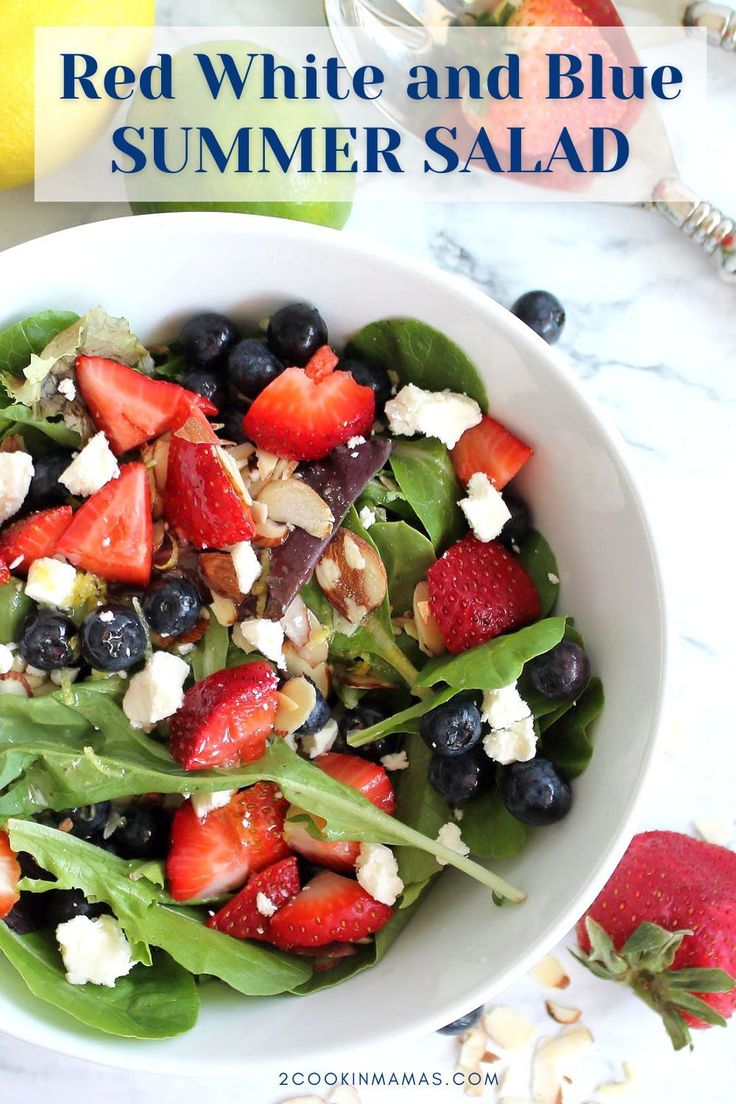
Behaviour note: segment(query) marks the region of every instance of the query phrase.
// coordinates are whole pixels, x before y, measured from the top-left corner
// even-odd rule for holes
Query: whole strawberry
[[[675,832],[655,831],[636,835],[609,882],[578,925],[579,960],[598,976],[629,986],[661,1016],[676,1050],[692,1043],[688,1027],[723,1026],[736,1007],[736,883],[736,853]]]

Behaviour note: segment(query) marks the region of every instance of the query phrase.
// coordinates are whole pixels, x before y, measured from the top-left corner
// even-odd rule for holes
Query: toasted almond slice
[[[152,442],[144,444],[140,449],[142,461],[153,475],[155,488],[160,491],[164,490],[166,483],[169,451],[170,445],[170,435],[166,434]]]
[[[474,1027],[463,1037],[458,1064],[458,1071],[465,1075],[466,1081],[464,1088],[465,1094],[469,1096],[483,1096],[483,1089],[482,1080],[474,1078],[472,1083],[467,1079],[470,1074],[480,1074],[483,1057],[487,1050],[488,1039],[485,1031],[478,1027]]]
[[[265,503],[257,501],[254,501],[251,509],[254,523],[256,526],[263,525],[266,521],[268,517],[268,509]]]
[[[305,676],[313,682],[325,698],[329,696],[331,682],[329,668],[326,662],[322,662],[312,665],[304,659],[301,653],[288,639],[284,645],[284,654],[287,672],[294,677],[301,675]]]
[[[624,1062],[622,1068],[623,1068],[624,1080],[619,1082],[613,1082],[605,1083],[597,1087],[596,1093],[600,1101],[622,1099],[631,1092],[632,1086],[635,1079],[633,1069],[629,1063]]]
[[[697,831],[705,841],[720,846],[726,846],[736,837],[736,824],[727,818],[704,818],[694,821],[694,825]]]
[[[297,676],[290,679],[282,686],[278,696],[278,706],[274,721],[274,728],[278,734],[290,734],[301,728],[313,710],[317,699],[314,685],[305,676]]]
[[[309,635],[307,642],[298,648],[303,659],[313,667],[327,662],[329,651],[329,634],[319,621],[315,614],[310,609],[308,613]]]
[[[298,594],[286,610],[281,621],[287,638],[298,647],[303,647],[309,639],[310,633],[309,611],[303,599]]]
[[[536,1049],[532,1065],[533,1097],[536,1104],[560,1104],[563,1088],[563,1080],[581,1053],[592,1044],[593,1038],[589,1030],[581,1025],[562,1029],[556,1036],[541,1039]]]
[[[256,468],[259,479],[266,481],[270,479],[279,461],[279,457],[275,454],[263,449],[255,449]]]
[[[338,612],[353,625],[359,625],[367,614],[381,604],[387,593],[387,575],[382,560],[376,551],[366,540],[341,528],[327,547],[316,568],[316,578],[325,595]]]
[[[215,593],[227,598],[234,602],[240,601],[242,596],[232,558],[229,553],[217,552],[199,553],[198,561],[201,574],[210,590]]]
[[[545,1003],[546,1010],[552,1019],[561,1024],[568,1025],[575,1023],[579,1020],[582,1014],[580,1010],[569,1006],[565,1006],[548,999]]]
[[[221,594],[213,593],[210,608],[217,622],[224,627],[229,627],[235,624],[237,620],[237,608],[234,601],[226,596]]]
[[[328,505],[315,490],[302,480],[293,477],[282,480],[269,481],[258,494],[258,501],[265,503],[268,509],[269,519],[299,527],[315,537],[322,539],[330,535],[334,524],[334,517]]]
[[[248,467],[249,461],[255,450],[255,446],[248,442],[244,442],[230,447],[225,450],[235,463],[241,472]]]
[[[493,1041],[503,1048],[509,1050],[517,1049],[527,1044],[534,1035],[535,1027],[531,1020],[518,1010],[508,1006],[497,1006],[483,1016],[483,1024],[486,1031]]]
[[[565,989],[570,985],[570,979],[556,957],[552,955],[547,955],[532,969],[532,974],[540,985],[546,988]]]
[[[442,634],[430,608],[428,586],[426,581],[420,581],[415,588],[413,598],[413,611],[417,632],[417,636],[420,647],[426,654],[437,656],[443,654],[446,650]]]
[[[254,544],[263,547],[270,548],[277,547],[285,542],[290,532],[287,525],[277,523],[266,516],[263,521],[257,520],[254,512],[255,531],[252,539]],[[256,501],[253,506],[265,505]]]

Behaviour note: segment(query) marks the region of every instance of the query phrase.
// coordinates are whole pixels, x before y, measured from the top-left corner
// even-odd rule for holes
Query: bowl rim
[[[193,211],[121,216],[78,225],[31,239],[0,252],[0,268],[11,264],[16,256],[42,252],[49,241],[82,242],[101,232],[127,240],[134,227],[149,241],[157,226],[181,226],[181,233],[206,236],[208,227],[229,225],[234,237],[244,238],[252,228],[283,242],[326,241],[338,253],[358,253],[367,259],[459,294],[495,326],[512,334],[518,346],[527,345],[546,360],[561,384],[574,392],[605,439],[625,484],[650,558],[659,618],[659,666],[648,736],[637,781],[621,814],[620,825],[584,885],[555,923],[546,928],[517,960],[490,982],[479,982],[462,1001],[425,1014],[411,1022],[404,1031],[381,1035],[380,1029],[369,1042],[329,1045],[317,1056],[320,1063],[340,1057],[348,1059],[382,1045],[396,1046],[428,1035],[511,986],[562,940],[596,897],[622,857],[632,837],[652,773],[664,745],[675,628],[670,612],[672,588],[665,588],[662,553],[627,454],[628,447],[617,427],[558,349],[549,345],[510,312],[462,275],[450,273],[425,260],[354,233],[281,218],[216,211]],[[274,1070],[277,1059],[260,1058],[213,1063],[200,1060],[182,1067],[180,1060],[167,1054],[166,1041],[151,1042],[133,1052],[114,1036],[61,1034],[55,1026],[38,1021],[33,1025],[3,1024],[4,1034],[53,1052],[102,1066],[156,1074],[219,1077],[239,1075],[245,1070]],[[307,1055],[296,1047],[286,1062],[290,1065]]]

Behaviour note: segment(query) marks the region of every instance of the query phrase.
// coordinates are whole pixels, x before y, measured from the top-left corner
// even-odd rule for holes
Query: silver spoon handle
[[[727,50],[736,51],[736,10],[728,6],[710,3],[705,0],[698,0],[689,5],[685,13],[684,22],[686,26],[701,27],[706,30],[709,43]]]
[[[727,282],[736,284],[736,221],[728,217],[710,203],[702,199],[676,178],[667,178],[659,183],[654,191],[651,206],[655,207],[669,222],[703,248],[711,257],[722,279]]]

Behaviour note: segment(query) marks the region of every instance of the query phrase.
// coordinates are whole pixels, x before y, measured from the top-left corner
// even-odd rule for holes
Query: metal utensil
[[[369,36],[389,85],[393,74],[400,78],[408,65],[416,64],[437,45],[429,29],[453,24],[459,16],[477,6],[476,0],[324,0],[325,12],[337,47],[345,64],[352,72],[366,60],[357,56],[348,37],[340,32],[349,28],[359,27]],[[736,222],[690,189],[681,181],[673,177],[662,181],[655,187],[651,199],[642,205],[659,213],[673,226],[690,238],[710,256],[721,278],[728,283],[736,283]],[[698,3],[680,9],[682,16],[688,11],[691,19],[713,19],[713,13],[720,13],[720,30],[712,30],[721,46],[730,40],[736,49],[736,11],[717,5]],[[403,111],[399,103],[382,101],[382,109],[396,121],[421,136],[421,120]],[[638,4],[645,5],[647,0],[632,0]]]

